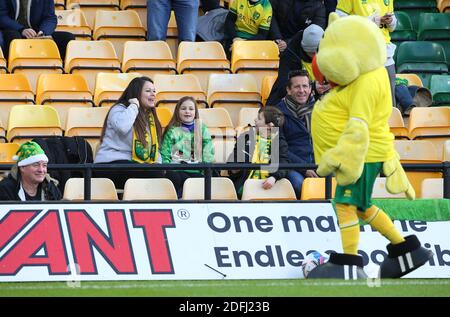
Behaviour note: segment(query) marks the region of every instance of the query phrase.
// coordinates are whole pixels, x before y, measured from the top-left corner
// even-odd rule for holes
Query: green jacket
[[[172,154],[177,152],[183,156],[183,158],[188,159],[194,148],[194,133],[190,132],[186,129],[181,127],[171,127],[165,134],[160,151],[163,163],[179,163],[175,161],[174,162]],[[214,149],[209,132],[205,124],[202,124],[201,128],[202,136],[202,162],[207,163],[214,162]],[[186,172],[191,172],[200,173],[200,171],[194,170],[186,170]]]

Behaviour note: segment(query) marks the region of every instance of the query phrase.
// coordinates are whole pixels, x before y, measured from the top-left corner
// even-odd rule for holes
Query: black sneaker
[[[311,270],[306,278],[329,278],[351,280],[362,279],[366,279],[367,276],[363,269],[363,261],[361,256],[355,255],[344,254],[336,253],[331,253],[330,258],[328,262],[322,265],[320,265]]]

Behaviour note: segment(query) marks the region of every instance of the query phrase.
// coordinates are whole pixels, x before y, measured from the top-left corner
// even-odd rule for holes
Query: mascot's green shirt
[[[254,36],[258,33],[258,28],[269,30],[271,24],[272,12],[272,7],[269,0],[261,0],[254,4],[250,4],[248,0],[234,0],[230,5],[229,9],[236,14],[237,18],[236,23],[236,33],[238,37],[246,39],[252,38]]]
[[[388,75],[384,67],[380,67],[370,72],[361,75],[355,80],[349,84],[343,87],[339,86],[335,87],[320,100],[315,103],[312,115],[312,135],[316,162],[319,163],[323,153],[336,145],[350,118],[358,118],[364,121],[368,124],[370,141],[368,152],[365,159],[365,163],[379,162],[383,162],[393,158],[395,154],[393,143],[394,136],[390,131],[388,122],[392,111],[392,104],[390,92],[390,87]]]

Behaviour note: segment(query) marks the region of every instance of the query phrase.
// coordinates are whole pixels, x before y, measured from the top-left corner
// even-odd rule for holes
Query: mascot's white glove
[[[363,171],[365,158],[368,150],[369,140],[369,134],[368,127],[365,121],[357,118],[351,118],[338,141],[337,145],[324,153],[322,157],[317,170],[317,174],[321,176],[326,176],[334,172],[336,176],[337,185],[344,186],[355,183],[360,177]]]
[[[406,175],[399,160],[397,152],[394,158],[383,163],[383,172],[386,177],[386,186],[387,191],[393,194],[396,194],[404,192],[407,198],[411,200],[415,200],[415,192]]]

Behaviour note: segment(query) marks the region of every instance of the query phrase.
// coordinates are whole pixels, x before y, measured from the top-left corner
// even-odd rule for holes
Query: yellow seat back
[[[163,178],[153,178],[149,179],[141,178],[130,178],[125,182],[123,196],[122,200],[178,200],[177,194],[175,188],[173,184],[169,179]]]

